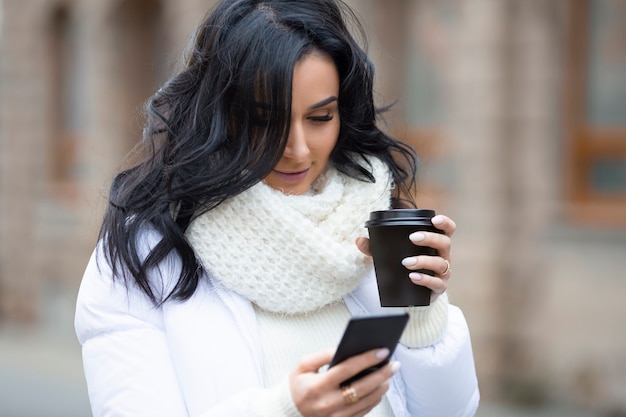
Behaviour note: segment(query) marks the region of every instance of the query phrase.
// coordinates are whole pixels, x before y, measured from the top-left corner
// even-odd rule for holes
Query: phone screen
[[[377,315],[365,315],[352,317],[346,328],[333,358],[330,363],[329,368],[353,356],[373,349],[386,347],[390,352],[390,357],[394,351],[397,344],[408,321],[409,315],[405,312],[395,312]],[[347,380],[342,382],[341,386],[346,385],[378,369],[388,363],[389,357],[373,367],[364,370]]]

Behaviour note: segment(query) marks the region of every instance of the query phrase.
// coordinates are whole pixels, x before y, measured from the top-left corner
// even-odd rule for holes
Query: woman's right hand
[[[388,349],[376,349],[350,358],[334,366],[323,373],[318,373],[319,368],[329,363],[333,355],[334,351],[326,351],[317,353],[302,359],[297,367],[291,374],[289,379],[292,398],[300,413],[305,417],[335,417],[364,416],[379,403],[389,387],[389,380],[399,368],[399,362],[390,362],[378,370],[352,383],[351,387],[356,395],[353,401],[349,401],[350,393],[344,393],[340,387],[340,383],[362,371],[383,361],[389,354]]]

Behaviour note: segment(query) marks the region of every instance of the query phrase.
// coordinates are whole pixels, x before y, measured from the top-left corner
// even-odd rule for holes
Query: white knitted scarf
[[[376,183],[371,183],[352,179],[330,168],[317,180],[307,195],[287,195],[261,182],[194,219],[186,232],[188,240],[206,271],[230,289],[244,296],[265,310],[290,314],[313,311],[341,298],[354,289],[372,266],[371,258],[364,256],[355,246],[355,237],[368,235],[364,225],[371,211],[387,209],[390,205],[391,176],[382,161],[371,158]]]

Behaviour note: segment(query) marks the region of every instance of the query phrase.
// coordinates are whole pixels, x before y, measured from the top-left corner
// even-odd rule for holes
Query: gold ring
[[[448,260],[444,259],[445,265],[446,263],[446,268],[444,272],[441,273],[441,276],[444,276],[451,272],[451,268],[450,264]]]
[[[354,388],[350,385],[345,385],[347,386],[342,387],[341,391],[345,401],[348,405],[353,404],[360,400]]]

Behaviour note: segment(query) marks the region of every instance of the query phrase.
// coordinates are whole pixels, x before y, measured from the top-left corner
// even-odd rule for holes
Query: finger
[[[323,375],[317,373],[319,368],[329,363],[334,353],[334,349],[330,349],[312,354],[301,359],[296,367],[289,376],[289,382],[291,395],[296,406],[304,415],[308,415],[312,413],[319,407],[323,407],[327,406],[324,398],[335,389],[324,380]],[[336,403],[334,407],[339,407],[341,403]]]
[[[406,267],[407,269],[412,271],[425,270],[432,271],[433,274],[440,277],[448,277],[451,273],[451,266],[448,260],[438,256],[419,255],[417,256],[407,257],[402,260],[402,265]]]
[[[393,361],[388,363],[376,371],[364,377],[341,389],[343,402],[347,404],[349,408],[346,410],[350,415],[354,414],[361,415],[360,412],[370,410],[379,403],[389,387],[390,379],[400,368],[400,362]],[[347,394],[344,390],[351,390],[353,396]]]
[[[381,349],[374,349],[347,359],[334,366],[327,371],[326,375],[329,379],[329,382],[336,384],[338,386],[344,381],[364,370],[378,364],[387,358],[390,352],[386,347]]]
[[[379,369],[352,383],[352,386],[356,387],[363,397],[372,393],[382,384],[389,380],[400,368],[400,362],[396,361],[390,361]]]
[[[347,405],[347,408],[345,409],[346,415],[355,416],[364,416],[369,412],[377,405],[378,405],[389,388],[389,380],[385,380],[382,384],[378,385],[373,391],[361,397],[356,390],[358,399],[354,404]]]
[[[439,295],[443,293],[447,290],[447,284],[448,278],[443,278],[435,277],[422,272],[411,272],[409,275],[409,279],[416,285],[427,287],[433,291],[433,293]]]
[[[448,217],[443,215],[437,215],[432,218],[431,221],[435,227],[441,230],[448,236],[452,236],[456,230],[456,223]]]
[[[358,249],[364,254],[368,256],[372,256],[371,250],[370,247],[370,241],[368,238],[362,237],[357,237],[355,241],[356,244]]]
[[[420,232],[415,232],[409,235],[409,238],[414,245],[428,247],[436,249],[438,254],[442,257],[448,259],[450,258],[451,244],[451,240],[449,236],[442,234],[429,232],[425,232],[419,231]]]
[[[389,388],[391,378],[400,368],[400,363],[396,361],[388,363],[378,370],[355,382],[351,385],[359,398],[358,403],[363,407],[362,410],[369,410],[379,403],[382,398]]]
[[[443,278],[444,277],[448,277],[451,273],[452,272],[451,265],[449,261],[443,258],[441,258],[444,264],[444,270],[440,273],[438,275]]]
[[[315,373],[323,366],[328,364],[332,358],[334,354],[334,350],[332,349],[317,352],[308,356],[303,357],[300,361],[296,370],[296,373],[306,373],[311,372]]]

